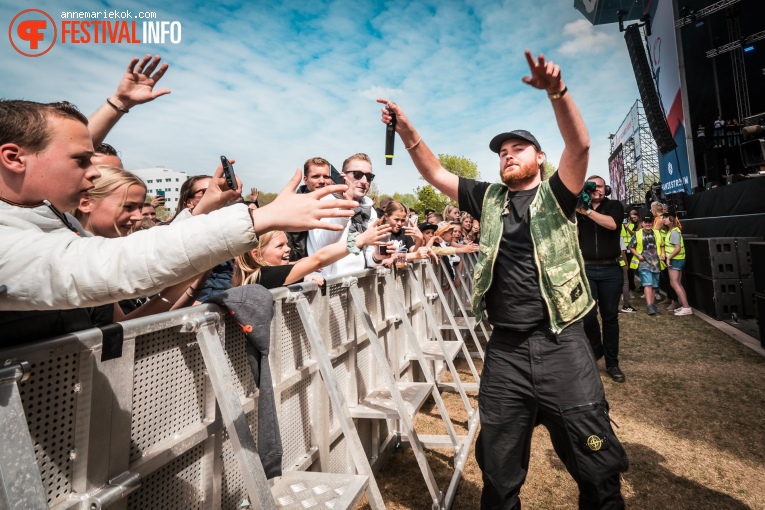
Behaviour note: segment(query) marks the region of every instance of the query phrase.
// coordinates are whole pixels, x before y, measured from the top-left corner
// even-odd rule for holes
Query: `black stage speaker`
[[[751,266],[751,272],[754,285],[754,292],[765,296],[765,242],[753,242],[748,245],[750,253],[749,258]],[[761,322],[765,322],[765,317],[761,317]]]
[[[731,319],[734,313],[738,318],[743,317],[742,285],[740,279],[713,279],[694,274],[685,273],[685,287],[689,304],[709,316],[719,321]]]
[[[686,273],[716,279],[724,278],[729,279],[738,279],[740,275],[739,260],[736,243],[736,238],[685,238],[684,243],[686,251]]]
[[[644,109],[652,135],[660,151],[665,154],[671,151],[677,147],[665,118],[653,79],[652,74],[642,42],[638,24],[632,24],[625,29],[625,39],[635,75],[637,84]]]

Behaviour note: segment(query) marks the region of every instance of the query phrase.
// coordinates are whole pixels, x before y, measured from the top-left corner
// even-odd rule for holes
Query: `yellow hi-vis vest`
[[[678,227],[676,227],[666,233],[664,239],[665,253],[667,256],[673,252],[675,248],[675,245],[670,244],[670,237],[672,232],[676,230],[680,236],[680,251],[672,259],[679,260],[683,260],[686,258],[685,255],[684,243],[682,233]]]
[[[632,234],[629,234],[626,228],[626,224],[622,224],[621,229],[621,236],[624,240],[625,246],[628,246],[631,240]],[[633,232],[635,232],[639,227],[637,224],[629,223],[628,223],[632,228]]]
[[[635,249],[639,256],[643,251],[643,235],[644,231],[642,228],[635,233],[636,243]],[[656,241],[657,249],[657,253],[661,255],[661,248],[664,244],[664,237],[659,230],[653,229],[653,233]],[[630,268],[637,269],[640,261],[638,257],[633,257],[630,264]],[[660,270],[664,270],[666,266],[660,257],[659,261],[660,263]]]

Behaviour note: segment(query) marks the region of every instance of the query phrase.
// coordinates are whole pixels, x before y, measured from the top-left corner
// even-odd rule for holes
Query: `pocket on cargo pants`
[[[616,474],[626,471],[628,467],[628,461],[625,450],[614,434],[608,415],[608,408],[606,402],[590,402],[559,409],[573,450],[573,457],[570,468],[578,474],[577,481],[593,483],[598,483]]]

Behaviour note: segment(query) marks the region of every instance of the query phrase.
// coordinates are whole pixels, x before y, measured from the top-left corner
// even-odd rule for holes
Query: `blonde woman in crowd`
[[[450,204],[445,207],[443,214],[443,221],[454,222],[459,222],[460,218],[460,212],[458,207],[454,205]]]
[[[72,214],[81,223],[88,235],[109,238],[123,237],[137,230],[143,219],[141,209],[145,201],[147,190],[145,183],[137,176],[126,170],[110,166],[97,166],[101,176],[93,181],[95,187],[88,192],[88,196],[81,199],[78,207]],[[178,308],[192,305],[195,300],[195,293],[207,278],[207,272],[194,278],[164,289],[146,302],[142,300],[128,300],[103,307],[97,318],[98,325],[150,315]]]
[[[289,258],[290,250],[285,232],[279,231],[271,231],[260,236],[256,248],[237,257],[235,267],[232,285],[237,286],[256,283],[271,289],[307,280],[323,285],[323,279],[313,274],[325,267],[351,254],[360,255],[362,247],[381,243],[389,236],[391,229],[389,225],[381,225],[379,219],[362,233],[349,234],[348,238],[321,248],[312,255],[301,259],[294,263],[290,263]]]

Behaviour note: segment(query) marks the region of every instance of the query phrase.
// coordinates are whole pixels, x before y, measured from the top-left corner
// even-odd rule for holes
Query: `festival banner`
[[[672,0],[659,0],[651,4],[651,34],[648,38],[649,57],[654,68],[657,90],[660,96],[670,131],[677,145],[676,149],[666,154],[658,154],[662,188],[665,194],[691,191],[688,149],[686,142],[686,128],[682,103],[680,75]]]

